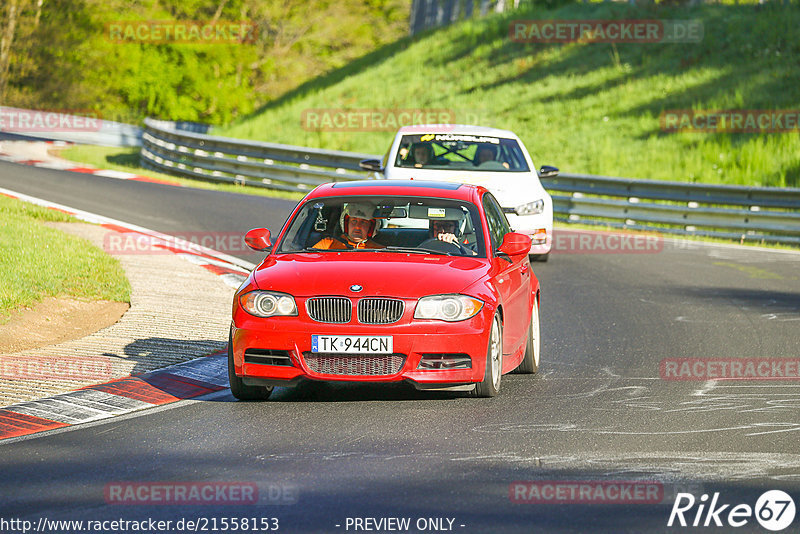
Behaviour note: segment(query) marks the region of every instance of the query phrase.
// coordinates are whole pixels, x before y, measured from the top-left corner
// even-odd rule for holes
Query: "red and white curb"
[[[222,390],[228,387],[226,354],[217,353],[210,356],[203,357],[142,375],[128,377],[39,400],[25,402],[0,408],[0,441],[87,422],[95,421]],[[244,281],[254,264],[197,244],[185,242],[162,233],[9,190],[0,187],[0,194],[66,213],[84,221],[97,224],[114,231],[146,236],[150,243],[162,243],[163,250],[171,252],[217,275],[228,286],[237,287]]]
[[[83,221],[98,224],[105,228],[121,233],[137,235],[147,239],[149,243],[166,251],[174,253],[192,263],[200,266],[220,277],[222,281],[231,287],[238,288],[256,264],[254,264],[201,245],[183,240],[152,230],[93,213],[75,209],[59,204],[6,189],[0,187],[0,194],[9,197],[63,212]]]
[[[17,155],[0,151],[0,160],[31,166],[49,169],[90,174],[103,177],[118,179],[162,184],[180,187],[184,185],[174,181],[159,179],[127,172],[97,168],[89,165],[77,165],[73,162],[56,158],[52,158],[48,160],[32,159],[27,156]],[[69,146],[71,143],[56,141],[27,141],[27,143],[42,143],[51,144],[55,146]],[[13,141],[19,143],[24,141]]]
[[[0,409],[0,441],[67,427],[78,424],[97,421],[145,409],[193,398],[227,389],[228,385],[227,370],[227,354],[217,353],[209,356],[182,363],[134,377],[123,378],[43,399],[16,404]]]

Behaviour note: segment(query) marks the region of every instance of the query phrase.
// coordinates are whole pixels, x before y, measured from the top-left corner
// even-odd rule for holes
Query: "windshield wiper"
[[[319,252],[334,251],[347,250],[345,249],[329,249],[313,247],[305,247],[307,248],[288,250],[281,252],[290,253],[313,252]]]
[[[429,254],[446,255],[451,256],[455,254],[426,248],[404,247],[392,246],[388,246],[382,249],[373,249],[376,251],[387,251],[403,252],[421,254]]]
[[[307,247],[303,249],[280,251],[284,253],[322,252],[348,252],[352,251],[371,252],[385,252],[383,251],[410,253],[417,254],[431,254],[451,256],[457,255],[457,254],[424,248],[407,247],[389,246],[382,248],[363,248],[341,249],[332,249],[312,247]]]

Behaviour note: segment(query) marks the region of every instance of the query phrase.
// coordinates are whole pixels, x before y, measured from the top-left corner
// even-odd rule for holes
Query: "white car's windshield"
[[[403,135],[394,164],[397,167],[453,170],[461,171],[512,172],[528,172],[529,168],[518,142],[512,139],[489,136],[465,134],[440,133],[430,134]]]
[[[482,226],[477,207],[469,202],[432,198],[408,197],[358,196],[307,200],[292,220],[277,249],[278,253],[345,251],[374,251],[480,257],[486,257]]]

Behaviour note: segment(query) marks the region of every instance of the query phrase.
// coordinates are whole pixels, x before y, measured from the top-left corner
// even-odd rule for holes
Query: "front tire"
[[[502,332],[502,325],[498,316],[496,313],[492,323],[487,352],[487,356],[486,367],[483,381],[477,384],[474,392],[477,397],[493,397],[497,395],[499,391],[502,372],[503,353]]]
[[[534,304],[532,312],[524,358],[515,371],[521,374],[535,374],[538,370],[540,358],[540,344],[541,346],[538,299],[534,299]]]
[[[231,393],[236,398],[240,400],[267,400],[273,391],[273,387],[261,386],[250,386],[244,384],[242,378],[235,374],[233,355],[232,337],[229,333],[228,352],[228,374]]]

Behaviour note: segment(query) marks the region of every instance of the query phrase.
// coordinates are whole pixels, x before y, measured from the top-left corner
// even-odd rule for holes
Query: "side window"
[[[502,244],[503,239],[506,234],[512,231],[509,224],[498,203],[494,197],[488,192],[483,198],[483,206],[486,214],[488,227],[492,244],[492,249],[495,250]]]

